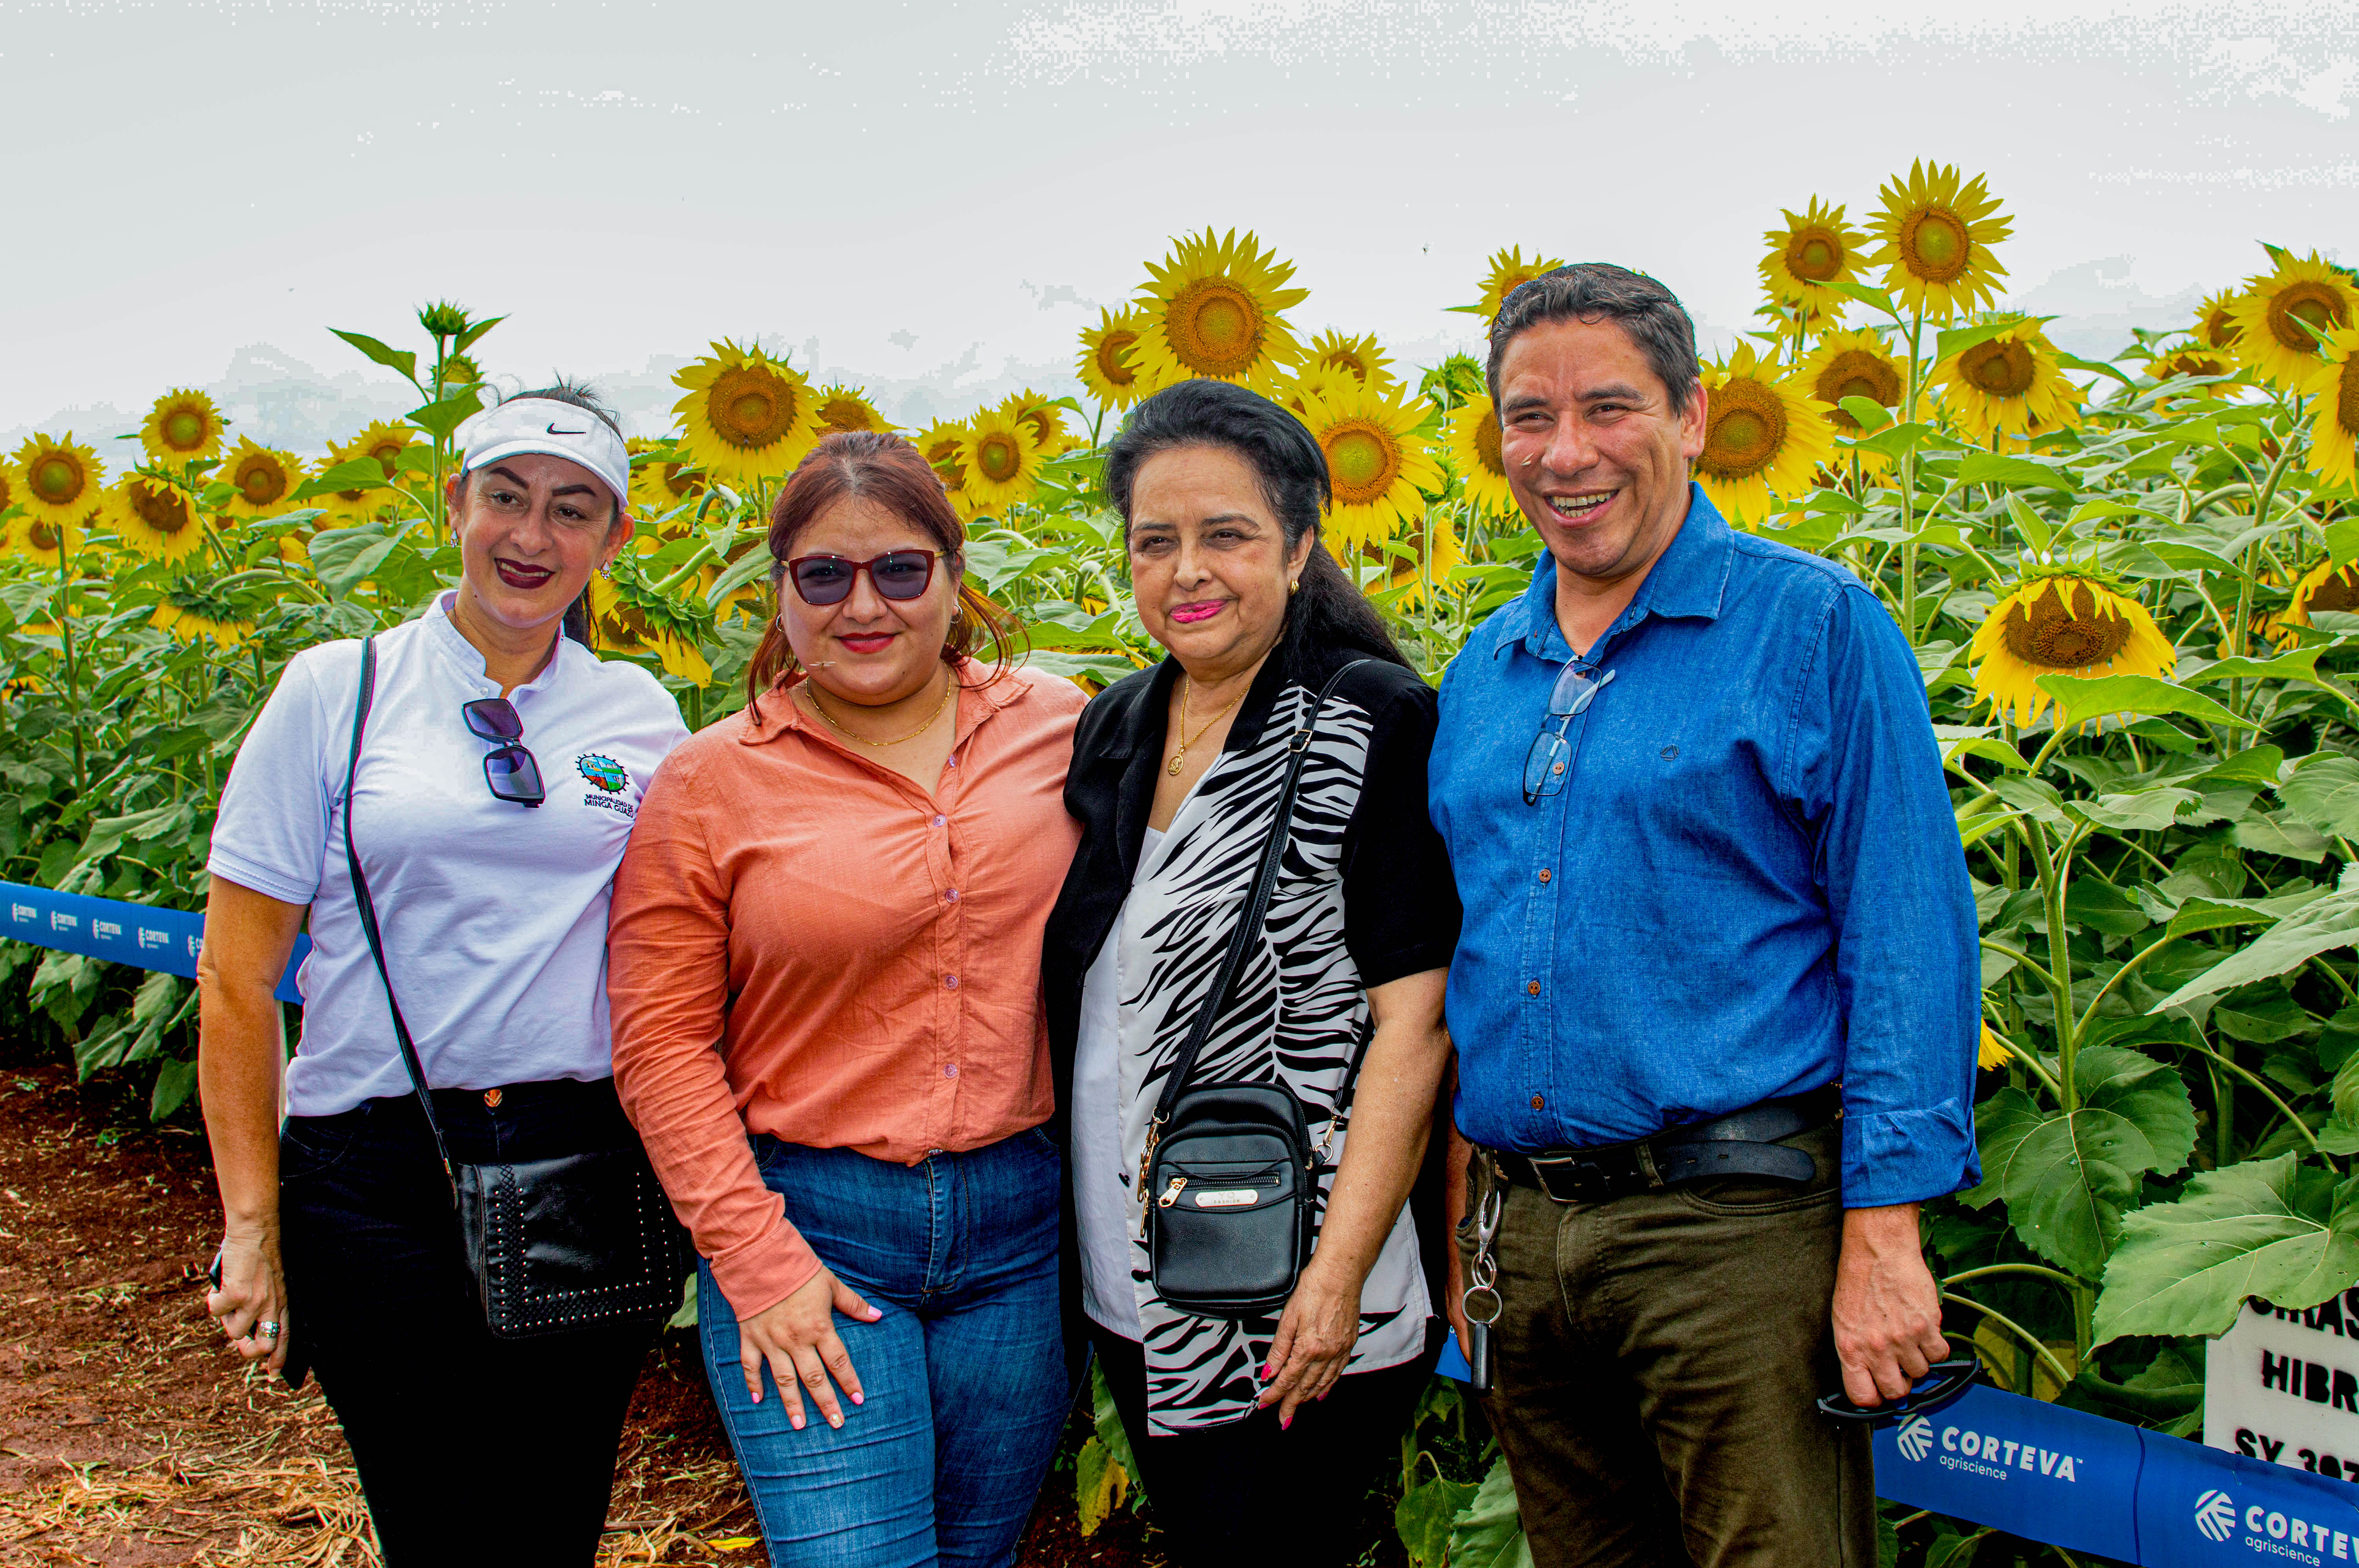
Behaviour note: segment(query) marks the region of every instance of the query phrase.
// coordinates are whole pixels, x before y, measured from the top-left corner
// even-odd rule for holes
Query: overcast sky
[[[1745,323],[1763,230],[1815,194],[1871,211],[1879,181],[1921,155],[1985,172],[2017,227],[2001,254],[2021,293],[2054,277],[2069,314],[2135,313],[2257,269],[2256,238],[2359,260],[2359,5],[2062,1],[1885,8],[1768,0],[1361,0],[1352,3],[865,0],[858,5],[511,0],[0,1],[6,243],[0,263],[0,433],[138,409],[168,384],[218,384],[242,353],[338,376],[360,365],[326,326],[415,341],[414,305],[444,295],[514,319],[484,342],[488,368],[530,378],[553,368],[648,383],[719,336],[750,337],[880,384],[972,390],[1071,361],[1077,330],[1135,289],[1172,233],[1212,225],[1256,229],[1310,291],[1296,325],[1364,330],[1430,350],[1473,341],[1473,319],[1441,308],[1473,300],[1486,253],[1505,244],[1632,264],[1663,277],[1718,331]]]

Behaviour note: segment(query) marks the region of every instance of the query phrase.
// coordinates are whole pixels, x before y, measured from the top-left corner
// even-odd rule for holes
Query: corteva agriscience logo
[[[1948,1424],[1937,1430],[1931,1420],[1922,1414],[1910,1418],[1895,1433],[1895,1443],[1902,1456],[1913,1462],[1923,1462],[1939,1446],[1938,1463],[1944,1468],[2006,1481],[2020,1471],[2067,1482],[2078,1482],[2076,1456],[2021,1441]]]
[[[2234,1531],[2236,1521],[2235,1509],[2232,1498],[2223,1491],[2213,1489],[2204,1491],[2197,1500],[2194,1516],[2196,1526],[2205,1537],[2215,1542],[2225,1542]]]
[[[2216,1543],[2227,1543],[2242,1525],[2242,1545],[2247,1552],[2318,1566],[2332,1561],[2359,1562],[2359,1536],[2256,1503],[2240,1510],[2230,1493],[2217,1488],[2205,1490],[2195,1499],[2194,1524],[2205,1538]]]

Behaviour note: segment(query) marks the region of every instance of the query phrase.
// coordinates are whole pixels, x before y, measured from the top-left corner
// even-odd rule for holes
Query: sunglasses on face
[[[799,599],[812,607],[832,606],[844,601],[851,594],[858,573],[866,572],[878,595],[891,601],[909,601],[922,597],[929,587],[938,554],[932,550],[898,550],[861,561],[833,555],[815,555],[794,557],[787,562],[787,569]]]
[[[494,798],[533,807],[542,805],[546,795],[537,761],[530,751],[520,743],[525,730],[519,714],[506,698],[486,698],[462,704],[462,715],[471,731],[482,740],[499,743],[484,758],[484,773]]]
[[[1604,686],[1612,682],[1616,673],[1611,668],[1597,676],[1581,667],[1586,662],[1577,657],[1565,663],[1552,691],[1548,712],[1528,752],[1524,768],[1523,796],[1528,806],[1561,791],[1572,752],[1565,735],[1571,718],[1583,713]]]

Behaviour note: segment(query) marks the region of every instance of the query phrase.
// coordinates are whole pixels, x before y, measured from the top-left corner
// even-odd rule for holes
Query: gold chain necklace
[[[875,749],[881,749],[907,742],[927,732],[936,724],[961,687],[954,676],[947,679],[943,698],[923,724],[906,734],[886,741],[871,741],[846,730],[831,716],[820,700],[815,684],[807,682],[807,695],[813,708],[830,727],[854,742]]]
[[[1188,735],[1188,711],[1192,687],[1188,676],[1182,672],[1182,709],[1180,727],[1180,745],[1167,766],[1167,773],[1175,777],[1180,774],[1189,748],[1194,741],[1201,740],[1210,728],[1238,705],[1250,689],[1250,682],[1232,701],[1208,719],[1192,738]]]

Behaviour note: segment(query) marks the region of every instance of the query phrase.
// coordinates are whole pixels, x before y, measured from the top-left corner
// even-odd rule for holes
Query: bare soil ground
[[[204,1140],[190,1126],[150,1129],[141,1097],[112,1076],[78,1086],[67,1067],[0,1042],[0,1565],[306,1564],[308,1568],[368,1568],[380,1563],[347,1450],[314,1385],[294,1393],[228,1353],[202,1310],[201,1272],[218,1238],[219,1219]],[[767,1564],[690,1337],[675,1334],[652,1352],[631,1410],[600,1564]],[[1161,1562],[1144,1519],[1121,1511],[1086,1541],[1075,1520],[1071,1458],[1084,1432],[1076,1422],[1018,1559],[1036,1567],[1144,1568]]]

